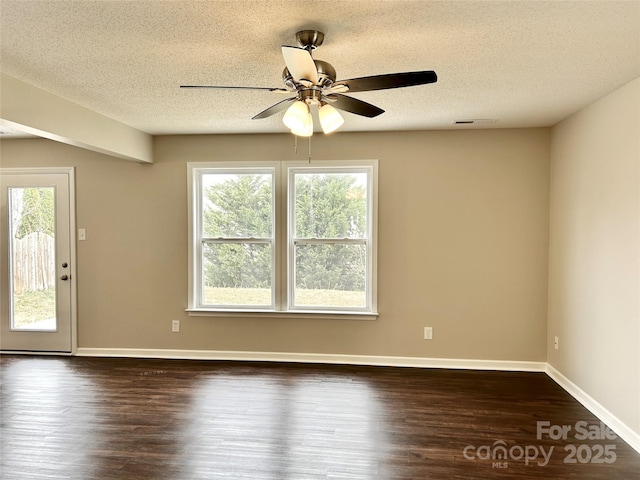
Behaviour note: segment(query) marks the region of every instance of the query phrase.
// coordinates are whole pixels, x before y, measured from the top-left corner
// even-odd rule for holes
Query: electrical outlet
[[[178,320],[172,320],[172,331],[173,333],[177,333],[180,332],[180,321]]]
[[[425,340],[429,340],[433,339],[433,328],[431,327],[424,327],[424,338]]]
[[[554,339],[554,346],[555,350],[558,350],[559,348],[559,340],[557,336],[555,336]]]

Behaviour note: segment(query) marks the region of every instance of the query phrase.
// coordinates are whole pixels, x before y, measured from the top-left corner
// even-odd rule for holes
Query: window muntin
[[[189,206],[189,313],[195,315],[223,313],[249,315],[286,313],[300,315],[366,315],[376,315],[376,257],[377,161],[344,162],[324,161],[311,166],[305,162],[217,162],[188,164],[190,201]]]

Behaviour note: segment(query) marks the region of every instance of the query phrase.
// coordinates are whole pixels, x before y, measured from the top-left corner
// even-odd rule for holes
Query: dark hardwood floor
[[[160,360],[9,356],[0,356],[1,394],[1,479],[58,479],[98,480],[118,479],[241,479],[262,480],[449,479],[540,478],[563,479],[640,479],[640,455],[618,438],[581,439],[585,430],[593,436],[607,433],[601,422],[544,374],[451,370]],[[571,427],[565,438],[549,438],[565,425]],[[548,422],[548,429],[539,436],[537,422]]]

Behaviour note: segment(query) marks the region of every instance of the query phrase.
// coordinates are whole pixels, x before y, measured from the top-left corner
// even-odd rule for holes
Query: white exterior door
[[[1,288],[0,325],[0,351],[8,351],[73,353],[75,345],[75,266],[74,172],[72,168],[52,169],[36,169],[0,169],[1,210],[0,279]]]

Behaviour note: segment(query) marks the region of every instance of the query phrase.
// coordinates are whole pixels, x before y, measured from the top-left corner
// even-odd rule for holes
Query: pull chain
[[[311,136],[309,136],[308,139],[308,162],[311,163]],[[297,156],[298,150],[298,136],[294,134],[294,152]]]

